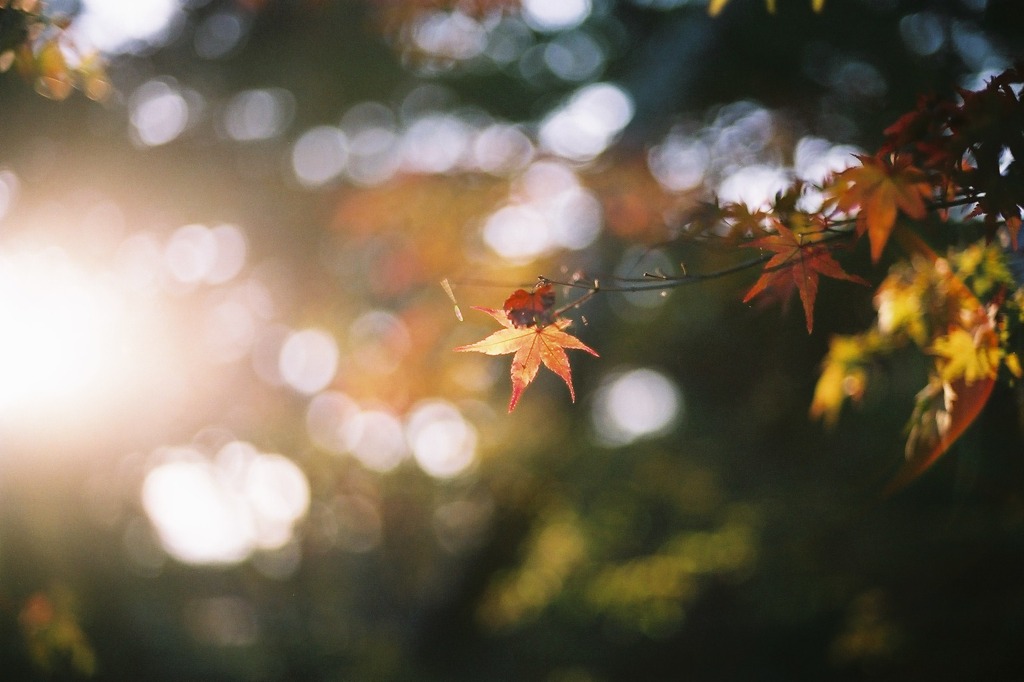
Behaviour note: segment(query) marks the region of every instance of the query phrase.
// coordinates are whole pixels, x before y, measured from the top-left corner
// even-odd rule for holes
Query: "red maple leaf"
[[[821,241],[821,233],[795,234],[780,223],[776,223],[777,234],[760,238],[747,243],[747,247],[765,249],[776,253],[767,263],[761,276],[744,297],[743,301],[747,302],[767,289],[774,289],[777,293],[787,295],[795,287],[799,292],[803,305],[808,333],[813,331],[813,309],[818,289],[819,275],[845,280],[865,285],[870,284],[860,277],[846,273],[830,253],[829,246]]]
[[[555,294],[551,284],[539,284],[530,292],[520,288],[507,298],[503,305],[503,309],[515,328],[520,328],[535,326],[544,326],[552,323],[554,318],[552,310],[555,302]]]
[[[571,324],[571,319],[559,318],[547,325],[517,326],[507,311],[480,307],[474,309],[488,313],[504,327],[480,341],[455,348],[456,351],[473,351],[491,355],[514,354],[511,367],[512,391],[508,412],[513,411],[523,392],[536,376],[542,364],[561,378],[566,383],[573,401],[575,397],[569,361],[565,349],[580,349],[598,357],[598,353],[575,337],[563,331]]]
[[[826,190],[835,197],[837,209],[847,213],[859,208],[856,220],[857,235],[867,232],[870,243],[872,261],[877,262],[894,227],[899,210],[917,220],[923,219],[927,212],[926,200],[931,198],[931,186],[923,172],[912,165],[907,157],[896,157],[895,162],[875,157],[858,155],[861,165],[848,168],[836,176],[834,185]]]

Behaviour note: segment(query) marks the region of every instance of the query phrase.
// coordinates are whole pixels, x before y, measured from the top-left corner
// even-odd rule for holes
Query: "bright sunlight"
[[[0,408],[6,419],[15,414],[22,419],[50,414],[101,393],[119,365],[118,338],[124,319],[124,302],[110,282],[89,273],[75,264],[61,248],[50,247],[39,251],[24,251],[0,255],[0,318],[5,319],[5,332],[0,337]]]

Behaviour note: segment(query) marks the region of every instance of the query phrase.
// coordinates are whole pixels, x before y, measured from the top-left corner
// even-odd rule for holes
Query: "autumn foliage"
[[[678,239],[756,249],[763,255],[748,265],[763,267],[760,276],[743,298],[744,303],[760,296],[786,302],[795,292],[801,300],[808,333],[812,332],[821,276],[868,286],[866,277],[848,272],[835,254],[854,251],[861,240],[868,241],[869,277],[884,258],[894,263],[873,294],[877,316],[872,328],[858,335],[833,337],[810,406],[811,415],[831,425],[838,421],[843,405],[861,400],[884,356],[912,347],[930,359],[931,369],[909,418],[905,465],[889,486],[890,492],[909,482],[949,449],[981,411],[1000,377],[1011,383],[1022,378],[1019,350],[1024,289],[1013,275],[1011,260],[1016,259],[1024,189],[1024,107],[1020,95],[1024,74],[1015,68],[993,78],[980,91],[960,91],[955,98],[921,97],[916,108],[885,129],[885,140],[875,154],[857,155],[849,166],[814,187],[797,180],[767,207],[753,208],[734,202],[712,202],[691,214]],[[555,299],[549,283],[530,291],[520,290],[511,295],[502,310],[482,309],[505,327],[479,342],[458,348],[492,354],[513,353],[511,411],[542,363],[561,377],[573,392],[566,348],[594,351],[563,331],[570,322],[551,311]],[[668,288],[698,281],[716,273],[690,273],[683,266],[679,275],[659,273],[656,282],[638,285],[638,289]]]
[[[808,333],[813,331],[813,311],[818,289],[819,275],[866,285],[867,281],[860,277],[846,273],[831,254],[823,232],[815,232],[797,235],[780,222],[774,224],[776,234],[762,237],[748,243],[747,247],[763,249],[774,253],[773,257],[768,261],[761,276],[744,297],[745,303],[760,293],[770,289],[778,292],[785,297],[794,289],[798,291],[803,305]]]

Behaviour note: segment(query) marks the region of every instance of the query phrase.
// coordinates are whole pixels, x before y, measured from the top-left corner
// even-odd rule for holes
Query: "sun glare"
[[[134,0],[130,2],[121,2],[117,0],[84,0],[83,15],[76,24],[86,40],[105,52],[116,53],[131,52],[153,44],[161,44],[167,40],[174,26],[184,20],[182,4],[179,0]]]
[[[106,391],[110,373],[117,367],[119,332],[124,320],[123,302],[112,284],[75,265],[61,248],[51,247],[41,250],[0,255],[0,317],[4,322],[4,332],[0,336],[0,412],[5,419],[39,417],[93,398]]]
[[[281,455],[261,452],[249,443],[234,440],[224,445],[212,460],[190,447],[165,448],[154,455],[162,461],[147,474],[142,490],[143,505],[165,551],[177,560],[192,564],[229,564],[241,562],[258,550],[278,550],[292,541],[294,525],[306,516],[310,502],[310,487],[304,473],[289,459]]]

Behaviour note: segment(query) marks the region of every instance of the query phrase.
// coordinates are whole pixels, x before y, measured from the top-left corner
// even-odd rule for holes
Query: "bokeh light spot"
[[[312,188],[323,186],[340,175],[345,168],[349,155],[349,140],[340,129],[330,126],[319,126],[306,131],[296,142],[292,151],[292,165],[296,177],[302,185]]]
[[[486,29],[477,21],[461,12],[454,12],[425,12],[417,20],[412,32],[412,39],[416,46],[425,53],[438,57],[456,60],[464,60],[472,58],[482,53],[487,43]]]
[[[217,240],[208,228],[202,225],[192,224],[177,229],[171,236],[164,250],[167,268],[173,277],[183,283],[195,283],[204,279],[212,269],[217,257]]]
[[[247,256],[247,241],[244,233],[241,228],[230,224],[221,224],[209,230],[215,241],[215,248],[214,259],[205,275],[206,282],[213,284],[221,284],[230,281],[240,273],[245,265]]]
[[[675,383],[663,374],[652,369],[640,368],[613,375],[607,378],[597,392],[592,414],[593,425],[600,441],[613,446],[625,445],[639,439],[648,438],[665,433],[680,420],[684,410],[682,395]]]
[[[161,80],[151,80],[138,87],[132,95],[130,103],[130,119],[136,141],[146,146],[160,146],[175,140],[187,127],[189,116],[189,109],[187,101],[180,91],[169,82]]]
[[[224,122],[225,130],[229,137],[237,141],[246,142],[271,139],[281,134],[290,122],[295,108],[294,97],[286,90],[278,88],[247,90],[235,95],[228,103],[224,112]]]
[[[422,470],[433,477],[443,479],[452,478],[465,472],[474,463],[477,437],[476,430],[465,419],[456,407],[444,401],[434,400],[416,405],[407,418],[406,435],[415,460]]]
[[[289,459],[280,455],[261,453],[251,444],[240,441],[231,441],[223,445],[212,462],[194,448],[165,448],[155,454],[161,462],[149,471],[142,485],[142,503],[165,551],[179,561],[192,564],[231,564],[245,561],[255,550],[276,550],[292,542],[295,524],[308,514],[310,499],[309,484],[302,470]]]
[[[544,61],[551,72],[563,80],[573,82],[587,81],[599,73],[605,63],[605,52],[599,43],[587,33],[580,31],[570,31],[562,34],[553,39],[543,50]]]
[[[473,154],[477,166],[485,172],[497,175],[505,175],[524,169],[534,157],[534,149],[532,141],[519,127],[505,124],[493,124],[480,131],[473,145]]]
[[[412,123],[403,135],[404,155],[405,166],[412,172],[433,173],[444,173],[453,170],[468,153],[472,131],[468,125],[454,116],[436,115],[424,117]]]
[[[293,524],[306,514],[310,501],[310,490],[308,482],[301,469],[289,459],[279,454],[264,454],[257,457],[247,468],[243,489],[248,502],[254,513],[257,529],[257,547],[261,549],[277,549],[291,541]]]
[[[899,24],[900,33],[905,43],[910,50],[919,55],[924,56],[936,54],[946,41],[946,32],[941,17],[934,12],[924,11],[905,15],[901,18]]]
[[[146,476],[142,491],[143,506],[155,526],[164,549],[179,561],[195,564],[213,564],[236,563],[245,559],[251,550],[254,534],[252,524],[242,505],[242,500],[226,486],[212,466],[195,453],[192,457],[163,464],[155,468]]]
[[[668,190],[679,191],[696,188],[703,182],[710,163],[710,152],[706,144],[699,140],[693,140],[682,134],[672,134],[661,144],[651,149],[648,156],[648,165],[656,179]]]
[[[394,470],[408,455],[402,424],[394,414],[380,410],[368,410],[356,414],[344,424],[344,435],[348,451],[368,469],[382,473]]]
[[[181,0],[132,0],[128,3],[121,0],[82,0],[82,13],[74,23],[75,29],[86,44],[90,44],[105,52],[118,53],[138,51],[150,45],[158,45],[164,43],[177,25],[183,21],[184,13]]]
[[[790,186],[791,178],[785,168],[762,165],[756,165],[740,168],[723,180],[718,190],[719,201],[744,204],[752,210],[769,208],[777,194]]]
[[[347,450],[345,432],[348,421],[361,411],[358,404],[346,394],[339,391],[324,391],[313,397],[306,409],[306,428],[311,441],[316,445],[331,453],[340,454]]]
[[[339,351],[336,343],[331,335],[321,329],[307,329],[291,333],[281,347],[279,363],[280,376],[290,387],[301,393],[312,394],[324,389],[333,379],[338,367]]]
[[[382,105],[371,103],[367,103],[353,108],[342,120],[342,128],[351,139],[349,163],[346,170],[347,177],[356,184],[371,186],[380,184],[392,178],[398,171],[402,162],[400,139],[393,126],[393,114]]]
[[[124,240],[118,247],[115,260],[117,273],[126,287],[133,290],[148,291],[155,289],[161,283],[161,277],[165,270],[165,252],[159,241],[154,235],[145,233],[135,233]]]
[[[206,59],[218,59],[226,56],[235,50],[242,42],[246,32],[246,25],[241,16],[234,12],[217,12],[204,19],[197,28],[194,39],[194,46],[197,56]]]
[[[519,59],[523,54],[534,43],[534,35],[530,28],[522,21],[514,17],[505,17],[490,30],[486,52],[487,57],[497,64],[502,65],[508,65]]]
[[[591,0],[523,0],[522,5],[523,17],[527,24],[536,30],[549,32],[570,29],[577,26],[587,19],[591,12]]]
[[[541,122],[539,137],[543,146],[555,154],[574,161],[587,161],[604,152],[633,117],[634,105],[630,96],[618,86],[608,83],[596,83],[582,88],[572,95],[564,104],[553,111]]]
[[[794,171],[798,177],[812,183],[821,184],[831,175],[839,172],[858,163],[855,155],[864,153],[862,149],[849,145],[834,145],[826,139],[808,136],[800,139],[797,144],[794,151]]]
[[[209,359],[214,362],[230,362],[242,359],[251,348],[255,339],[257,327],[256,317],[239,292],[233,292],[227,298],[207,311],[204,317],[203,335]]]
[[[529,206],[511,205],[499,209],[488,218],[483,229],[483,237],[486,244],[500,256],[513,263],[528,263],[545,253],[551,246],[551,236],[547,223],[537,210]]]

